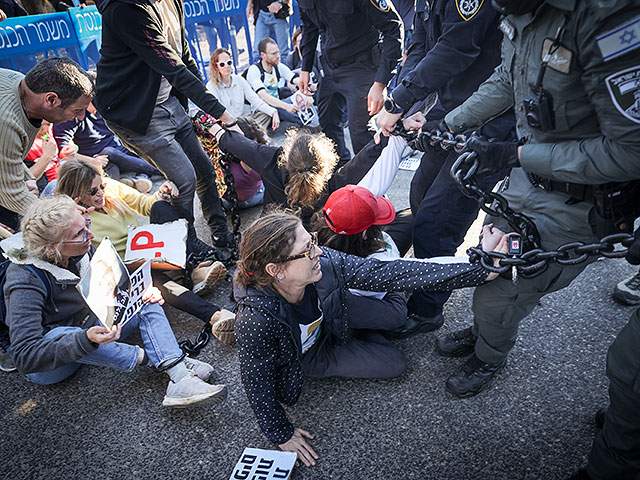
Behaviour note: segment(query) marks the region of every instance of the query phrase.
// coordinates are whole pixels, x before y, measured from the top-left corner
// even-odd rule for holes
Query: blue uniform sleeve
[[[489,28],[495,28],[495,19],[498,14],[491,6],[490,1],[484,1],[477,11],[469,18],[460,13],[457,1],[447,1],[443,17],[442,32],[432,49],[427,52],[419,63],[403,79],[401,85],[397,86],[392,93],[394,101],[406,111],[417,101],[424,99],[427,95],[438,89],[453,77],[465,71],[476,59],[480,54],[485,36]]]

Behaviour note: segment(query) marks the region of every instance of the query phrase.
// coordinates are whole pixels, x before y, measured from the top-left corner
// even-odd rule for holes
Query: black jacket
[[[285,190],[288,180],[288,174],[285,168],[278,165],[279,158],[283,151],[283,147],[278,147],[259,144],[234,131],[227,131],[220,137],[219,146],[223,151],[232,155],[243,161],[254,170],[259,173],[265,186],[264,201],[264,209],[273,204],[284,206],[298,207],[295,205],[289,205]],[[322,207],[331,193],[348,184],[358,184],[375,163],[388,142],[388,137],[381,137],[380,144],[376,145],[374,141],[371,141],[347,163],[336,171],[328,181],[324,191],[312,208],[303,209],[301,216],[305,225],[316,210]]]
[[[101,57],[97,66],[97,79],[95,105],[105,119],[141,135],[145,134],[154,109],[162,75],[173,86],[172,92],[186,108],[188,98],[204,111],[217,119],[227,110],[206,88],[201,78],[200,73],[190,53],[188,42],[186,41],[182,0],[174,0],[182,28],[182,56],[178,56],[163,34],[160,14],[153,0],[98,0],[96,4],[102,16],[102,40]]]
[[[242,381],[250,404],[255,414],[260,427],[268,439],[278,445],[291,439],[294,428],[289,421],[281,404],[293,405],[299,397],[305,380],[302,364],[302,356],[299,326],[290,306],[282,297],[272,291],[265,291],[252,288],[246,290],[236,285],[234,293],[239,302],[236,317],[235,331],[238,344]],[[466,263],[442,264],[413,260],[379,261],[375,259],[365,259],[322,247],[321,267],[323,275],[321,280],[315,284],[324,317],[322,333],[330,344],[339,345],[348,339],[348,305],[346,299],[347,288],[357,288],[372,291],[410,291],[424,289],[435,291],[447,291],[457,288],[480,285],[489,273],[480,266]]]
[[[438,103],[430,114],[428,119],[439,119],[466,100],[492,73],[501,60],[501,48],[502,34],[498,28],[500,16],[488,0],[481,2],[463,2],[447,0],[435,0],[430,2],[429,11],[425,13],[424,2],[418,2],[414,23],[414,29],[401,75],[402,81],[392,92],[393,100],[407,111],[416,102],[424,99],[435,91],[438,95]],[[504,140],[515,127],[515,117],[510,110],[493,121],[493,129],[481,133]],[[464,11],[466,5],[470,10]]]
[[[402,39],[403,33],[402,22],[391,1],[381,0],[299,0],[300,15],[302,22],[302,31],[301,50],[303,59],[302,70],[311,72],[313,65],[318,38],[322,35],[322,54],[329,64],[339,65],[351,63],[362,54],[371,51],[378,44],[382,33],[382,50],[375,80],[386,85],[392,78],[394,70],[402,55]]]

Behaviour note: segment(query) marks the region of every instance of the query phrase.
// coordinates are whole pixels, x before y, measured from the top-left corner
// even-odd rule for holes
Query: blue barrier
[[[88,70],[94,71],[99,60],[102,35],[102,27],[101,16],[94,5],[83,8],[75,7],[66,12],[10,18],[0,23],[0,67],[20,71],[25,73],[41,60],[55,56],[65,56],[73,59]],[[245,14],[246,0],[184,0],[184,7],[187,35],[194,58],[204,78],[208,79],[207,69],[211,52],[220,45],[231,50],[237,70],[252,62],[251,51],[251,39],[247,19]],[[243,39],[238,32],[244,29],[244,43],[237,41]],[[247,61],[241,58],[242,53],[247,53]]]
[[[40,60],[53,56],[67,56],[82,64],[82,59],[76,31],[67,12],[22,17],[15,17],[7,19],[0,24],[0,67],[26,72]]]

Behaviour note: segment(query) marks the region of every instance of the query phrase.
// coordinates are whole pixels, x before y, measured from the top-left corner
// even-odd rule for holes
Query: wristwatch
[[[395,114],[403,113],[404,109],[397,104],[390,95],[385,101],[384,104],[384,108],[388,113]]]

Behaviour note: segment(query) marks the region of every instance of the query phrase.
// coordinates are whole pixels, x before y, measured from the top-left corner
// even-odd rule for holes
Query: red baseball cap
[[[393,204],[386,198],[372,194],[368,189],[354,185],[348,185],[333,192],[328,198],[323,209],[323,214],[331,230],[339,234],[350,235],[363,232],[372,225],[385,225],[393,221],[395,217],[395,210]]]

